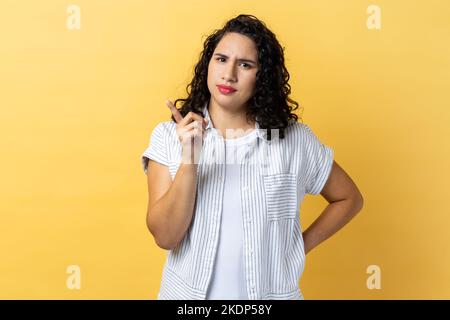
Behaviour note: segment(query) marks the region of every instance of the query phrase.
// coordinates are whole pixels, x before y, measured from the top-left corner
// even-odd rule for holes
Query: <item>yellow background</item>
[[[147,197],[146,177],[141,169],[140,156],[147,146],[151,131],[159,122],[169,120],[170,113],[164,103],[165,99],[183,97],[206,36],[238,13],[254,14],[265,22],[286,49],[286,63],[291,76],[292,96],[303,108],[303,121],[310,125],[321,141],[334,149],[335,158],[354,180],[364,195],[365,205],[359,215],[342,230],[308,254],[306,268],[300,283],[305,299],[420,299],[450,299],[449,164],[450,108],[450,1],[222,1],[60,1],[2,0],[0,6],[0,137],[1,144],[0,225],[0,299],[156,299],[166,252],[156,246],[145,224]],[[302,224],[305,229],[324,209],[327,203],[321,196],[307,196],[302,206]],[[66,26],[67,8],[72,3],[81,8],[81,30],[69,30]],[[367,7],[372,4],[381,7],[381,31],[366,28]],[[66,286],[68,265],[78,265],[81,269],[81,290],[69,290]],[[381,290],[369,290],[366,285],[368,265],[378,265],[381,269]]]

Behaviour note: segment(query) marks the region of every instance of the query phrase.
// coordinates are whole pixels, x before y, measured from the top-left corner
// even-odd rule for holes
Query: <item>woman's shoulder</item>
[[[162,134],[168,134],[168,133],[172,134],[176,133],[176,124],[174,121],[170,120],[168,121],[164,121],[160,122],[155,126],[154,131],[159,133]]]
[[[310,125],[303,123],[297,122],[289,126],[286,134],[287,140],[287,144],[297,146],[301,145],[302,146],[306,146],[306,149],[312,148],[323,145],[324,143],[320,137],[320,135],[317,135],[315,130]]]
[[[293,139],[307,136],[312,132],[310,127],[307,124],[292,120],[288,126],[285,130],[285,136],[289,139]]]
[[[151,133],[151,139],[156,141],[160,141],[159,143],[167,144],[171,144],[177,141],[176,128],[176,124],[175,122],[170,120],[171,121],[163,121],[158,123],[154,128]]]

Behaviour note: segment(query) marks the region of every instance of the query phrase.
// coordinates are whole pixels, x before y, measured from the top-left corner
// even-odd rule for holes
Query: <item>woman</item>
[[[166,103],[172,114],[172,120],[158,124],[153,131],[149,145],[142,156],[143,166],[148,178],[148,199],[147,226],[159,247],[170,250],[164,268],[158,299],[304,299],[298,286],[305,264],[306,254],[341,228],[362,208],[363,198],[353,181],[333,159],[333,150],[320,142],[307,125],[297,122],[297,116],[291,112],[299,106],[290,97],[289,75],[284,64],[283,49],[272,32],[257,17],[240,14],[207,38],[192,81],[187,87],[188,98]],[[330,203],[315,222],[303,234],[298,212],[305,194],[320,194]],[[178,101],[183,101],[182,108],[175,108]]]

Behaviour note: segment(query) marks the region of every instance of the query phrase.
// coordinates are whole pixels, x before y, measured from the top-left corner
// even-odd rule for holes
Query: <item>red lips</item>
[[[217,86],[221,92],[226,94],[228,93],[232,93],[236,91],[238,91],[232,87],[223,85],[219,85]]]

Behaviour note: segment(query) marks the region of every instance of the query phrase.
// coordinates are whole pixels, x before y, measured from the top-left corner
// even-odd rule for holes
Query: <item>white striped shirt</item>
[[[209,285],[206,297],[207,300],[248,300],[245,272],[245,264],[243,226],[240,183],[240,164],[248,148],[247,144],[253,142],[257,139],[256,130],[252,129],[250,134],[232,139],[224,139],[225,143],[225,157],[226,161],[223,205],[219,231],[219,238],[212,276]]]
[[[320,193],[328,178],[333,162],[333,149],[321,143],[309,127],[303,123],[293,122],[285,130],[285,135],[283,139],[278,138],[277,130],[271,130],[272,140],[266,139],[266,131],[256,123],[258,137],[253,144],[249,144],[244,163],[240,166],[240,183],[243,226],[243,240],[247,294],[250,300],[294,300],[303,299],[303,295],[299,287],[299,282],[305,266],[305,255],[299,211],[300,206],[306,194],[316,195]],[[192,221],[182,240],[178,246],[169,252],[164,266],[158,299],[195,300],[204,300],[212,275],[215,255],[217,250],[223,198],[225,171],[225,141],[212,124],[206,103],[204,110],[205,118],[209,119],[197,172],[197,194]],[[176,133],[176,122],[166,121],[158,124],[152,133],[148,147],[141,156],[143,170],[147,173],[148,158],[167,166],[173,180],[181,163],[181,146]]]

